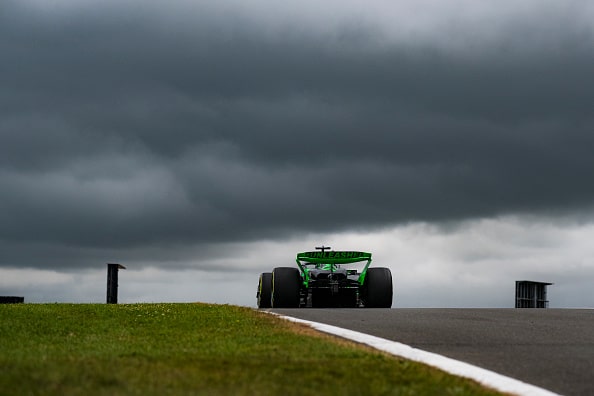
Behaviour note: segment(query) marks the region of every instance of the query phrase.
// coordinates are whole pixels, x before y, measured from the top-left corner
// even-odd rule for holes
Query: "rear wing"
[[[303,261],[308,263],[319,264],[348,264],[365,261],[371,261],[371,253],[355,251],[312,251],[308,252],[298,253],[296,260],[299,265]]]
[[[371,253],[355,251],[311,251],[297,254],[296,262],[304,277],[304,284],[307,284],[309,280],[309,273],[304,269],[304,264],[331,264],[330,270],[334,272],[334,265],[339,264],[349,264],[367,261],[359,277],[359,281],[362,285],[365,279],[367,270],[372,262]]]

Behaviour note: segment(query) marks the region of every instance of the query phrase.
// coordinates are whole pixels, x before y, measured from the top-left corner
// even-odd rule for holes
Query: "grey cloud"
[[[188,246],[288,237],[295,234],[377,228],[414,221],[439,222],[526,212],[581,211],[593,202],[592,169],[594,83],[591,78],[594,55],[592,23],[582,16],[592,11],[577,1],[557,12],[524,13],[521,18],[498,15],[500,22],[480,28],[481,19],[466,15],[457,26],[451,16],[429,18],[429,29],[399,31],[374,13],[357,19],[351,2],[326,24],[307,11],[292,20],[278,9],[259,15],[268,3],[254,2],[254,11],[232,2],[218,6],[177,2],[168,7],[142,2],[109,3],[99,6],[62,3],[54,11],[27,3],[7,2],[0,17],[0,169],[0,238],[7,244],[32,242],[89,248],[135,249],[153,244]],[[18,263],[17,255],[0,259],[2,266]]]

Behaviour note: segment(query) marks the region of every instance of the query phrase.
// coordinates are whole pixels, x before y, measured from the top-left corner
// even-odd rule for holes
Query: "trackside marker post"
[[[107,284],[107,304],[118,304],[118,273],[119,269],[126,269],[126,267],[120,264],[116,263],[108,263]]]

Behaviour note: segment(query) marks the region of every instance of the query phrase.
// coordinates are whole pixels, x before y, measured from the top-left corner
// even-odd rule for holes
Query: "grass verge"
[[[200,304],[143,304],[121,305],[86,304],[16,304],[0,306],[0,395],[285,395],[493,395],[498,394],[471,381],[455,377],[423,365],[389,356],[358,345],[318,333],[304,326],[291,323],[251,309],[235,306]]]

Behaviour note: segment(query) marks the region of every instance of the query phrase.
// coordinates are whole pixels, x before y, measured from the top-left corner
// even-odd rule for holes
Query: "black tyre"
[[[257,294],[257,300],[258,308],[271,308],[272,286],[272,273],[263,273],[260,275]]]
[[[274,268],[272,274],[272,308],[299,308],[300,298],[301,277],[298,269],[289,267]]]
[[[363,288],[364,294],[364,304],[366,308],[391,308],[393,295],[392,275],[390,269],[386,268],[368,268]]]

